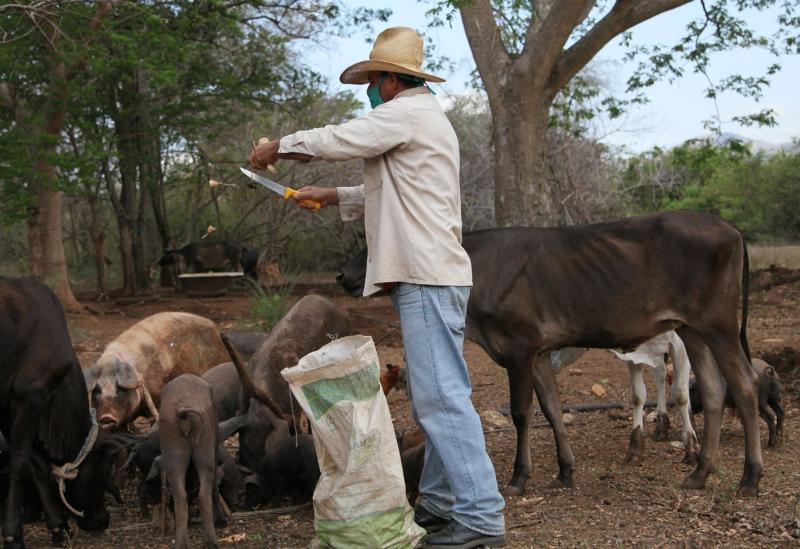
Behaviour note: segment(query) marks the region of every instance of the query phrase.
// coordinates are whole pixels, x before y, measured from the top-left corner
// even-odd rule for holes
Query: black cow
[[[0,428],[9,445],[8,493],[3,524],[3,541],[6,548],[24,547],[21,510],[25,479],[29,474],[38,493],[54,543],[68,542],[69,531],[61,503],[51,481],[51,467],[76,460],[92,428],[92,423],[83,375],[69,337],[63,309],[53,291],[34,278],[15,279],[0,277],[0,408]],[[102,530],[108,527],[109,515],[105,507],[104,493],[111,470],[114,453],[133,441],[129,435],[109,435],[101,433],[80,466],[76,479],[66,481],[66,501],[85,516],[76,518],[80,528],[90,530]]]
[[[473,285],[467,309],[467,336],[481,346],[497,364],[508,369],[512,416],[517,432],[517,449],[513,475],[505,494],[521,494],[530,473],[529,420],[533,389],[555,434],[559,465],[558,485],[571,487],[574,461],[561,416],[561,404],[555,377],[548,360],[537,360],[540,354],[562,347],[629,348],[670,329],[679,329],[701,388],[706,416],[702,450],[697,468],[682,485],[687,488],[702,488],[718,462],[718,445],[726,381],[744,423],[746,457],[740,488],[742,495],[756,495],[763,467],[757,424],[757,390],[746,338],[748,267],[747,252],[740,232],[717,216],[682,211],[653,214],[614,222],[567,228],[509,228],[484,230],[464,235],[463,244],[472,261]],[[337,280],[352,295],[363,291],[366,256],[354,258]],[[740,293],[743,297],[742,324],[737,323]]]
[[[180,248],[166,250],[159,260],[159,265],[163,266],[178,265],[177,273],[193,273],[213,271],[222,271],[226,272],[238,270],[240,264],[243,247],[238,243],[225,240],[211,240],[213,241],[193,242],[185,245]]]

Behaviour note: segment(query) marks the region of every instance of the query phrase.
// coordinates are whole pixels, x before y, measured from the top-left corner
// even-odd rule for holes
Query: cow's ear
[[[135,389],[140,385],[141,381],[138,373],[133,366],[128,363],[120,361],[116,361],[115,368],[116,379],[118,386],[124,389]]]

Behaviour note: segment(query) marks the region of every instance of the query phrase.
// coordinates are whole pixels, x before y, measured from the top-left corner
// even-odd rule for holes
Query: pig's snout
[[[100,428],[105,430],[109,430],[115,427],[118,423],[118,419],[112,414],[104,414],[99,418],[98,423]]]

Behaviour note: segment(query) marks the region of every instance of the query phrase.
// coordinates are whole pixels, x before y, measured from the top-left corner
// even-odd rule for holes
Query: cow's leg
[[[23,484],[26,476],[26,472],[30,471],[30,459],[35,431],[29,427],[29,419],[38,417],[38,407],[34,407],[29,401],[25,401],[12,404],[16,409],[16,414],[12,423],[8,439],[9,451],[9,461],[8,496],[6,501],[3,525],[3,541],[5,549],[20,549],[25,547],[23,537],[23,528],[21,510],[24,491]]]
[[[653,371],[655,380],[657,399],[657,412],[656,427],[652,438],[657,441],[663,441],[668,440],[670,424],[667,405],[666,392],[666,366],[662,355],[655,358],[656,366]]]
[[[552,481],[550,486],[560,488],[571,488],[573,484],[573,475],[575,459],[568,441],[566,427],[563,421],[561,401],[555,374],[549,359],[549,355],[539,355],[533,366],[533,378],[534,386],[541,408],[553,431],[556,446],[559,465],[559,472],[557,478]]]
[[[196,470],[199,482],[198,506],[200,511],[205,543],[207,548],[216,548],[217,544],[214,523],[214,511],[213,513],[215,494],[218,498],[216,487],[216,478],[215,447],[210,443],[207,448],[202,445],[198,446],[193,452],[192,458],[193,464]]]
[[[523,494],[526,483],[531,473],[531,465],[529,431],[529,427],[533,394],[533,375],[530,363],[526,360],[508,361],[507,372],[509,383],[511,416],[516,430],[517,439],[516,452],[512,476],[508,485],[502,492],[504,496],[513,496]]]
[[[745,464],[743,474],[739,484],[739,491],[742,496],[757,496],[763,465],[760,442],[758,418],[758,395],[757,378],[739,342],[737,329],[709,331],[704,337],[726,382],[742,421],[745,437]]]
[[[696,433],[693,427],[692,415],[690,407],[689,394],[689,378],[690,364],[684,343],[675,335],[670,344],[670,354],[672,358],[674,371],[674,380],[671,389],[671,393],[676,406],[678,407],[681,418],[681,430],[685,451],[684,461],[688,463],[696,463],[699,458],[700,449]]]
[[[68,524],[65,520],[61,510],[61,506],[54,494],[49,481],[50,472],[48,466],[43,457],[33,451],[31,458],[31,476],[34,483],[46,516],[46,522],[51,535],[53,544],[57,546],[64,546],[69,543],[70,535]]]
[[[641,464],[641,458],[644,442],[644,406],[646,399],[646,387],[644,381],[643,366],[627,361],[632,390],[633,424],[626,461],[628,463],[637,465]]]
[[[704,414],[703,441],[697,466],[683,484],[683,488],[692,489],[700,489],[704,488],[708,475],[716,469],[718,457],[722,415],[725,393],[725,384],[716,365],[710,350],[696,332],[685,327],[679,334],[683,340],[700,389]]]

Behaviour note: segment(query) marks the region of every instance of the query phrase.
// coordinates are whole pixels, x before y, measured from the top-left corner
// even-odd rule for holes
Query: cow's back
[[[104,351],[103,355],[114,355],[134,366],[144,380],[145,385],[154,399],[158,399],[162,389],[167,382],[185,372],[199,376],[216,365],[230,359],[221,341],[219,329],[213,321],[190,313],[174,312],[164,312],[147,317],[130,328],[109,344]]]

